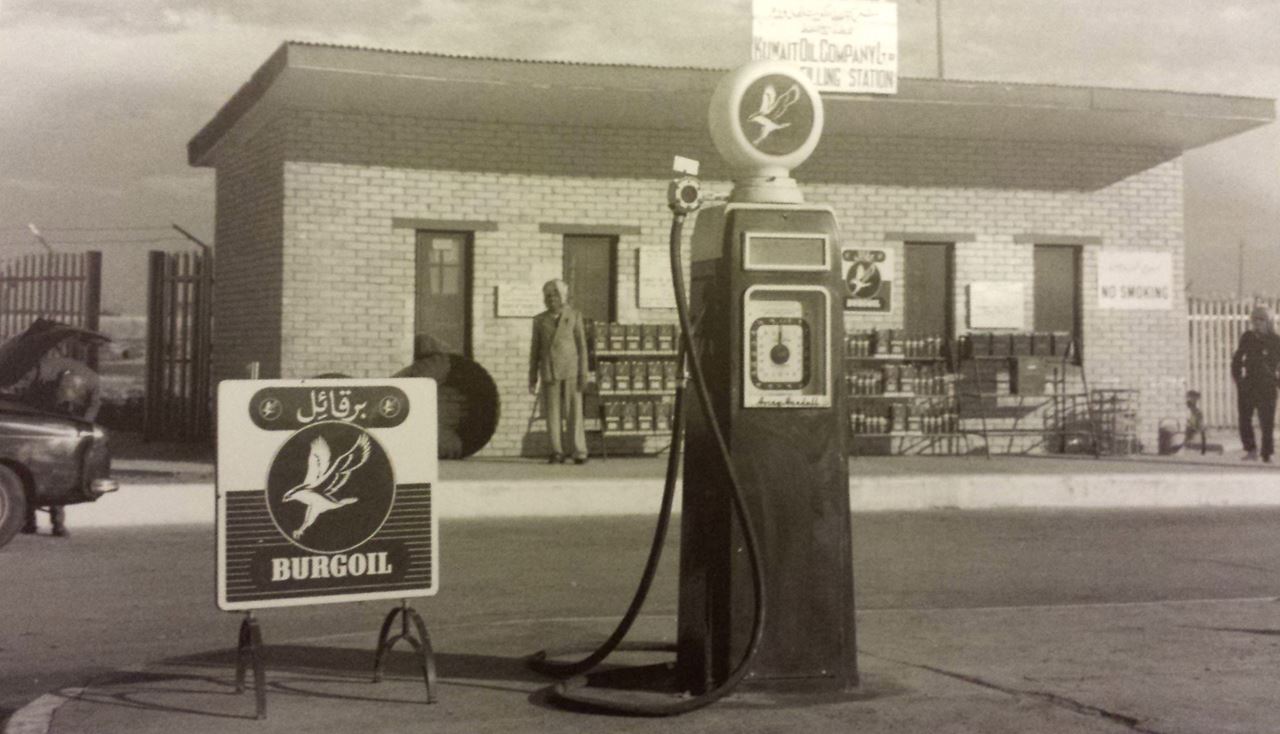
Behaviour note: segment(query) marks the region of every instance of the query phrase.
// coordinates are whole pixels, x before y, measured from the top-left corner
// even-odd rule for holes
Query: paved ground
[[[424,687],[405,646],[393,653],[388,680],[375,685],[369,676],[375,627],[389,604],[331,605],[260,613],[269,648],[267,721],[255,721],[252,693],[234,694],[234,617],[210,608],[210,529],[87,530],[67,543],[25,537],[17,555],[57,551],[45,568],[81,565],[80,582],[58,589],[71,615],[121,643],[116,653],[127,660],[131,644],[140,664],[104,670],[87,685],[61,686],[21,710],[9,732],[182,732],[408,731],[720,731],[1159,732],[1280,732],[1280,714],[1272,704],[1280,635],[1274,591],[1280,583],[1280,542],[1271,531],[1280,510],[1223,510],[879,513],[855,516],[862,687],[847,699],[797,699],[750,690],[673,722],[598,716],[558,709],[546,699],[551,681],[526,670],[521,658],[538,648],[588,645],[605,638],[633,585],[647,523],[640,518],[608,520],[595,533],[583,534],[579,519],[460,521],[445,526],[449,552],[447,594],[414,603],[430,621],[441,679],[438,704],[426,705]],[[670,642],[674,624],[674,557],[668,557],[656,591],[631,640]],[[165,569],[186,568],[183,576],[159,587],[160,607],[130,605],[130,595],[109,587],[121,553],[139,578],[162,579]],[[4,570],[6,584],[22,587],[32,582]]]
[[[136,731],[398,731],[427,726],[436,731],[772,731],[1109,732],[1280,732],[1280,712],[1274,711],[1274,671],[1280,661],[1280,628],[1272,595],[1258,597],[957,608],[865,609],[859,613],[861,688],[845,700],[792,700],[766,692],[743,691],[705,710],[671,721],[594,716],[549,705],[548,681],[525,670],[520,658],[534,648],[602,639],[616,617],[578,613],[470,620],[465,613],[432,624],[442,679],[440,702],[429,707],[407,651],[393,653],[388,681],[369,682],[369,634],[293,635],[271,648],[268,720],[254,721],[252,694],[235,694],[231,651],[222,647],[178,658],[139,660],[136,667],[108,674],[84,689],[60,689],[34,701],[10,720],[5,734]],[[871,511],[941,507],[1074,507],[1280,505],[1280,482],[1271,466],[1241,463],[1231,450],[1224,456],[987,459],[971,457],[851,460],[851,495],[856,509]],[[526,460],[442,462],[439,491],[441,517],[620,514],[649,514],[656,506],[664,458],[594,460],[585,467],[549,466]],[[145,523],[212,522],[212,473],[208,455],[150,457],[122,448],[116,466],[125,482],[120,494],[71,512],[72,528]],[[672,617],[659,612],[645,616],[632,638],[670,642]]]

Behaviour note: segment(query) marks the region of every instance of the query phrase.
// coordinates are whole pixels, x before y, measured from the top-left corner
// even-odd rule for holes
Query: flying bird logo
[[[752,141],[753,145],[758,146],[769,136],[778,130],[789,127],[791,123],[782,121],[790,107],[800,99],[801,93],[799,85],[793,84],[783,95],[778,95],[777,90],[772,84],[767,84],[762,92],[759,110],[746,118],[748,122],[754,123],[760,127],[759,135]]]
[[[348,483],[353,472],[365,464],[371,452],[369,437],[361,433],[350,448],[340,456],[331,461],[331,449],[323,436],[318,436],[311,442],[305,477],[302,482],[285,492],[281,499],[282,502],[297,502],[305,506],[305,516],[300,526],[290,534],[297,540],[316,520],[321,514],[356,503],[359,498],[353,497],[338,498],[334,495]]]

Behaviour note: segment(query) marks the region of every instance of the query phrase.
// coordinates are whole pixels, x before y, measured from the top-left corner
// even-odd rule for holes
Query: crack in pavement
[[[943,669],[928,665],[893,658],[860,649],[858,654],[867,655],[885,661],[934,673],[1013,696],[1026,696],[1040,699],[1059,707],[1081,714],[1096,716],[1122,725],[1133,731],[1143,734],[1162,734],[1158,731],[1144,726],[1141,719],[1111,711],[1047,691],[1023,689],[1005,686],[971,675]]]

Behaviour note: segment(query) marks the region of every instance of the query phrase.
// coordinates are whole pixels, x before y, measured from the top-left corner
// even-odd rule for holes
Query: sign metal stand
[[[434,654],[425,622],[418,612],[408,605],[408,599],[401,600],[401,605],[392,609],[385,618],[380,631],[375,656],[373,682],[382,682],[387,655],[397,642],[404,639],[414,648],[423,674],[427,692],[427,704],[433,704],[437,702],[436,683],[437,678]],[[398,615],[402,624],[400,633],[392,637],[387,636]],[[416,629],[416,639],[410,628],[411,621]]]
[[[256,704],[256,718],[260,720],[266,719],[266,687],[263,654],[263,644],[259,625],[251,610],[246,612],[240,628],[237,650],[237,663],[235,681],[235,692],[244,693],[247,663],[252,663]]]

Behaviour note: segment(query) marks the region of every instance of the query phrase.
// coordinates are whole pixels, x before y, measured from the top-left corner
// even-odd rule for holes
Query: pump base
[[[587,712],[626,713],[646,715],[652,710],[689,700],[692,694],[679,688],[680,678],[672,662],[648,665],[610,669],[568,679],[549,689],[548,695],[551,702],[563,708]],[[843,703],[880,697],[883,692],[856,685],[848,688],[832,678],[791,680],[769,679],[747,679],[725,698],[721,700],[720,705],[760,708],[782,708]]]

